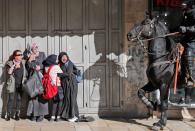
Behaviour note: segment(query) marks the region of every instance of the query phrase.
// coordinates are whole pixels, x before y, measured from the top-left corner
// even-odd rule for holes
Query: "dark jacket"
[[[6,74],[6,80],[5,85],[6,83],[5,87],[6,85],[6,89],[8,93],[14,93],[15,91],[15,79],[13,75],[14,74],[8,74],[8,69],[12,67],[14,63],[12,62],[14,61],[8,61],[6,64],[6,71],[7,69]],[[27,78],[27,74],[25,73],[27,73],[25,67],[25,61],[22,61],[24,71],[23,72],[22,85]]]
[[[62,86],[64,90],[64,101],[62,111],[62,118],[67,118],[65,119],[71,118],[75,116],[79,117],[79,114],[77,102],[78,85],[78,84],[76,80],[76,77],[78,70],[74,64],[69,60],[67,65],[63,64],[60,64],[61,70],[62,68],[63,73],[59,75],[61,79],[62,83]]]
[[[187,27],[186,28],[186,32],[183,40],[183,43],[187,43],[193,41],[195,41],[195,8],[188,10],[184,13],[184,19],[182,25],[183,26]]]

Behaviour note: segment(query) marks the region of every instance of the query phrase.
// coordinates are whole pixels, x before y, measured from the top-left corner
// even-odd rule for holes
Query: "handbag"
[[[82,76],[80,70],[78,70],[78,72],[76,76],[75,75],[77,83],[80,83],[82,80]]]
[[[23,90],[32,98],[38,96],[36,95],[40,95],[42,94],[44,90],[41,80],[39,76],[39,73],[36,71],[34,71],[32,76],[25,82],[23,86]]]
[[[10,93],[14,93],[15,89],[15,79],[12,74],[11,76],[10,74],[10,76],[7,81],[6,84],[6,88],[9,94]]]
[[[73,64],[73,67],[77,70],[73,71],[73,73],[75,76],[76,82],[79,83],[81,82],[83,78],[80,70]]]

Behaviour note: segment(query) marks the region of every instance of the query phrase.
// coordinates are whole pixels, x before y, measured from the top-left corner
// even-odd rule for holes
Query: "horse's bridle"
[[[137,40],[143,48],[145,53],[146,51],[147,53],[147,47],[144,46],[144,41],[149,41],[146,39],[141,39],[141,35],[143,31],[144,28],[142,26],[142,29],[138,32],[136,28],[135,30],[138,34],[134,39],[133,37],[132,41]],[[142,25],[145,26],[150,25],[150,29],[154,23],[154,20],[151,20],[151,22],[147,24]],[[150,32],[149,31],[149,33],[150,33]],[[149,53],[149,52],[148,51],[148,53]]]
[[[158,38],[164,38],[168,36],[171,36],[179,34],[180,32],[169,33],[164,35],[151,38],[147,39],[141,39],[141,35],[143,31],[143,27],[139,32],[137,30],[136,28],[135,31],[139,33],[138,34],[134,39],[133,37],[132,41],[133,41],[137,40],[140,44],[142,48],[143,47],[145,53],[152,54],[150,55],[155,54],[150,52],[147,51],[147,47],[144,46],[144,42],[146,41],[150,41]],[[146,24],[142,26],[150,25],[150,28],[152,28],[153,23],[154,25],[154,20],[151,20],[151,22],[147,24]]]

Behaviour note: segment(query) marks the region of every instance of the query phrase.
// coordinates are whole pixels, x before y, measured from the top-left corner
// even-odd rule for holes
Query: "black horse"
[[[148,47],[147,51],[145,47],[145,49],[148,53],[149,61],[148,67],[146,72],[149,82],[143,87],[138,90],[138,96],[147,107],[154,110],[155,110],[158,106],[161,113],[161,115],[160,120],[156,123],[154,123],[152,129],[154,130],[158,130],[163,129],[164,126],[166,126],[167,119],[168,99],[169,89],[173,84],[173,80],[175,71],[174,56],[173,50],[176,49],[176,45],[171,39],[171,38],[165,36],[169,33],[169,32],[166,26],[162,21],[157,18],[150,19],[148,18],[141,22],[141,23],[134,26],[127,35],[129,40],[133,41],[140,42],[143,47],[144,45],[142,40],[147,39],[154,38],[148,43]],[[153,103],[151,100],[150,102],[144,94],[149,93],[154,91],[158,89],[160,90],[160,103]]]

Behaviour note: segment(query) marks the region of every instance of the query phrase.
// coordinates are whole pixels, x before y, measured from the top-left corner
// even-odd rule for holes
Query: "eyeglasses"
[[[23,54],[16,54],[16,56],[23,56]]]

